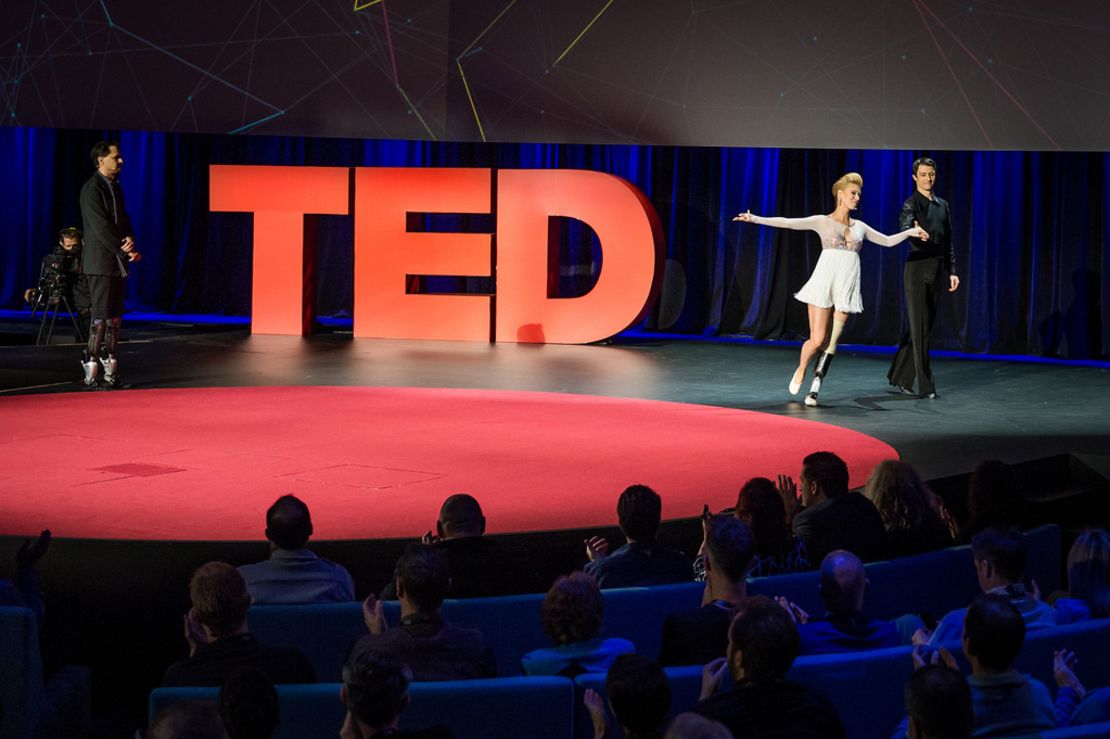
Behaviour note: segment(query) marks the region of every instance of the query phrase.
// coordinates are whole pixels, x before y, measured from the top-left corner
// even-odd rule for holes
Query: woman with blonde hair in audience
[[[556,647],[533,650],[522,657],[522,664],[525,675],[558,675],[572,678],[582,673],[605,673],[619,655],[636,652],[630,640],[618,638],[602,639],[597,636],[602,627],[603,603],[600,589],[595,579],[584,572],[579,571],[557,579],[547,594],[541,607],[541,616],[545,633],[555,642]]]
[[[1101,529],[1089,529],[1079,535],[1070,549],[1066,561],[1068,591],[1052,596],[1057,614],[1057,624],[1061,625],[1091,618],[1110,618],[1110,534]]]
[[[872,501],[882,517],[887,534],[888,552],[892,558],[923,553],[953,545],[955,527],[940,498],[926,485],[912,465],[898,460],[884,460],[875,467],[864,489],[864,494]]]

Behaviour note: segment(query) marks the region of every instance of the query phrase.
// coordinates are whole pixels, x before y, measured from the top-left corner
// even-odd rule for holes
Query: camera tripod
[[[40,292],[32,308],[32,319],[41,307],[43,312],[35,344],[40,346],[50,344],[53,335],[54,327],[59,311],[64,310],[71,320],[78,343],[85,343],[88,337],[86,328],[81,325],[77,318],[78,313],[73,307],[69,298],[65,293],[55,294],[45,290]]]

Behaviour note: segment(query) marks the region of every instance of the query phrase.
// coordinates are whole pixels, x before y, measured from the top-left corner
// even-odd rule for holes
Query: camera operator
[[[57,245],[43,258],[37,287],[25,290],[24,299],[33,306],[33,312],[43,307],[44,315],[51,309],[56,310],[60,304],[71,313],[75,313],[76,341],[85,342],[85,334],[79,327],[87,324],[89,319],[90,298],[88,288],[81,271],[82,232],[77,227],[67,227],[59,231]]]

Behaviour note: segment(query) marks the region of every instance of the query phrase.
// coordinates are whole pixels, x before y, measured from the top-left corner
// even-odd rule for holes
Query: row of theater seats
[[[441,723],[450,727],[458,739],[513,739],[526,734],[532,739],[590,739],[593,734],[589,717],[581,702],[586,687],[604,693],[605,675],[583,675],[574,680],[546,677],[522,677],[412,684],[412,704],[402,717],[401,728],[415,729]],[[826,692],[837,706],[850,739],[887,739],[904,713],[902,690],[913,668],[908,646],[843,655],[826,655],[798,658],[788,677]],[[1091,686],[1110,685],[1110,660],[1100,659],[1110,638],[1110,620],[1103,619],[1029,632],[1016,668],[1028,673],[1052,686],[1052,651],[1063,647],[1085,656],[1084,681]],[[273,739],[319,739],[334,737],[346,710],[339,700],[339,683],[278,686],[282,722]],[[700,690],[701,666],[666,669],[672,688],[672,715],[694,707]],[[214,688],[158,688],[150,694],[150,716],[180,700],[213,699],[218,691]],[[1044,732],[1042,737],[1110,737],[1110,722]],[[959,654],[959,644],[949,644],[954,654]]]
[[[37,739],[51,721],[74,719],[88,723],[88,670],[65,671],[44,685],[34,613],[26,609],[0,607],[0,695],[6,717],[0,725],[0,739]],[[966,605],[979,590],[968,547],[958,547],[913,557],[866,565],[870,585],[866,608],[873,617],[888,618],[908,612],[928,611],[937,614]],[[341,665],[350,642],[365,631],[359,603],[319,606],[276,606],[252,608],[249,619],[250,629],[265,642],[299,647],[310,659],[320,680],[338,682]],[[449,601],[444,606],[445,617],[458,625],[478,628],[486,634],[497,653],[499,675],[519,675],[522,654],[549,643],[538,617],[543,594],[528,595]],[[699,605],[703,586],[692,582],[682,585],[602,591],[606,606],[603,635],[630,638],[641,653],[654,658],[658,652],[663,619],[670,613]],[[1046,594],[1060,587],[1061,539],[1059,527],[1045,526],[1026,533],[1029,543],[1029,574]],[[816,572],[751,580],[751,594],[783,595],[812,613],[821,613]],[[387,616],[396,624],[397,605],[387,603]],[[1105,651],[1086,652],[1085,668]],[[1084,673],[1089,685],[1110,684],[1110,680],[1099,682]],[[422,684],[418,690],[438,690]]]
[[[906,613],[928,612],[940,616],[952,609],[965,607],[980,590],[968,546],[866,565],[869,586],[864,610],[873,618],[893,618]],[[353,640],[366,632],[359,603],[298,606],[260,606],[252,608],[248,617],[249,629],[262,641],[276,645],[297,647],[310,659],[319,680],[338,681],[347,649]],[[550,645],[550,640],[543,631],[539,613],[544,594],[524,595],[445,601],[443,615],[452,624],[482,630],[495,650],[501,677],[521,674],[521,657],[530,650]],[[639,653],[655,658],[659,652],[663,620],[668,614],[699,607],[704,586],[695,582],[665,586],[604,590],[603,637],[621,637],[631,640]],[[1049,524],[1025,533],[1029,544],[1028,572],[1045,594],[1061,588],[1061,530]],[[825,612],[818,594],[818,572],[752,579],[748,594],[783,595],[813,615]],[[397,602],[385,603],[386,617],[392,625],[400,619]]]

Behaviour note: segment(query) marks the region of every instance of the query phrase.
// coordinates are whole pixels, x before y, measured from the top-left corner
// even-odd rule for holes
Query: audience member
[[[898,646],[901,642],[896,627],[889,621],[869,619],[863,612],[863,605],[868,583],[863,563],[854,553],[837,549],[824,558],[820,572],[819,594],[827,609],[825,618],[813,619],[794,604],[782,599],[778,600],[798,622],[801,655],[849,652]]]
[[[746,524],[751,532],[754,544],[755,556],[749,577],[760,577],[803,572],[812,569],[803,544],[792,532],[786,518],[786,512],[782,498],[772,480],[757,476],[745,483],[738,494],[734,515]],[[703,540],[702,550],[694,562],[695,581],[705,581]],[[710,519],[706,511],[703,515],[703,526]]]
[[[0,606],[24,607],[34,610],[41,630],[45,617],[45,607],[35,567],[49,547],[52,537],[50,530],[43,530],[33,542],[29,539],[24,540],[15,556],[15,573],[12,579],[0,579]]]
[[[939,496],[933,493],[910,463],[892,459],[880,462],[874,469],[864,489],[865,496],[872,501],[883,520],[887,536],[887,555],[893,558],[920,554],[953,545],[954,525]]]
[[[451,585],[446,555],[431,545],[411,544],[397,562],[395,570],[396,591],[400,602],[400,625],[396,628],[389,628],[383,615],[382,602],[371,593],[363,603],[364,617],[369,633],[358,640],[352,649],[351,658],[358,659],[366,651],[387,651],[395,654],[411,668],[415,681],[430,681],[495,677],[496,664],[492,650],[478,630],[458,628],[446,622],[441,613],[442,602]]]
[[[960,529],[956,540],[956,544],[969,544],[975,534],[993,525],[1010,524],[1015,525],[1020,523],[1023,504],[1018,482],[1009,465],[997,460],[988,460],[980,463],[970,476],[967,495],[968,519]]]
[[[671,705],[671,688],[666,676],[658,664],[643,656],[634,654],[618,656],[610,668],[606,680],[605,687],[609,708],[627,739],[659,739],[663,734],[663,728]],[[594,739],[603,739],[607,732],[607,720],[603,703],[598,693],[592,689],[587,689],[583,702],[590,714],[594,729]]]
[[[694,713],[686,712],[678,715],[671,723],[663,739],[733,739],[733,734],[723,724],[706,718]]]
[[[1068,590],[1054,595],[1052,599],[1056,612],[1057,624],[1061,625],[1091,618],[1110,618],[1110,535],[1100,529],[1090,529],[1080,534],[1070,548],[1066,562]]]
[[[241,566],[239,570],[245,581],[254,603],[259,605],[334,602],[354,601],[354,589],[351,575],[344,567],[319,557],[306,547],[313,530],[309,509],[305,503],[293,495],[284,495],[276,500],[267,511],[265,535],[270,544],[271,552],[269,559],[262,562]]]
[[[971,666],[971,675],[967,681],[970,689],[974,718],[973,736],[1003,736],[1034,733],[1056,727],[1055,709],[1047,688],[1040,681],[1017,672],[1014,663],[1024,643],[1026,624],[1018,610],[1004,595],[983,593],[977,596],[967,610],[961,643],[962,651]],[[930,662],[957,669],[956,661],[947,649],[941,648],[930,656]],[[912,655],[915,671],[925,668],[926,662],[919,646],[914,648]],[[908,735],[908,721],[904,719],[894,736]]]
[[[522,661],[524,673],[528,675],[558,675],[572,678],[584,673],[606,673],[618,655],[635,652],[634,644],[626,639],[618,638],[601,639],[597,636],[602,625],[604,603],[598,585],[592,577],[582,572],[574,572],[569,576],[559,577],[548,592],[540,609],[544,631],[556,644],[555,648],[538,649],[525,654]]]
[[[748,526],[752,534],[756,557],[749,577],[758,577],[796,573],[810,570],[813,566],[807,556],[804,544],[791,532],[782,498],[773,482],[767,478],[757,477],[748,481],[740,490],[736,506],[736,516]]]
[[[435,525],[435,532],[427,531],[422,538],[422,543],[434,545],[447,555],[452,586],[447,596],[454,598],[487,597],[513,592],[531,592],[544,587],[546,583],[532,585],[534,578],[514,566],[515,559],[508,553],[502,541],[485,535],[486,520],[479,502],[470,494],[458,493],[448,497],[441,506]],[[395,583],[389,582],[380,593],[383,600],[396,600]]]
[[[1024,582],[1028,550],[1027,542],[1019,530],[1011,526],[992,526],[978,533],[972,541],[971,550],[981,590],[985,593],[996,594],[1006,597],[1021,614],[1026,628],[1033,629],[1056,625],[1055,609],[1039,600],[1026,590]],[[913,634],[913,644],[933,644],[960,639],[967,609],[957,609],[945,615],[931,634],[922,629]]]
[[[661,499],[655,491],[645,485],[634,485],[627,488],[619,498],[617,508],[619,526],[626,540],[626,544],[610,554],[608,541],[602,537],[592,537],[584,543],[589,561],[583,569],[597,580],[601,588],[613,588],[643,586],[691,581],[691,561],[684,553],[662,547],[656,539],[661,520]]]
[[[882,518],[871,502],[859,492],[848,492],[849,475],[845,462],[834,453],[822,451],[811,454],[804,458],[798,486],[787,476],[780,476],[779,487],[796,535],[804,544],[810,562],[821,562],[829,552],[838,549],[852,551],[865,562],[882,559],[886,553],[886,536]]]
[[[904,697],[908,718],[906,736],[910,739],[967,739],[971,738],[974,721],[971,692],[966,680],[958,670],[943,664],[923,665],[912,673],[905,687]]]
[[[835,708],[826,696],[804,685],[788,681],[785,676],[798,653],[799,641],[797,629],[789,614],[771,599],[760,595],[745,599],[730,628],[727,655],[708,663],[704,668],[700,700],[693,712],[724,724],[734,735],[759,739],[765,737],[824,738],[845,737],[845,732]],[[715,695],[727,669],[735,683],[731,689]]]
[[[213,702],[193,701],[183,701],[168,706],[156,716],[147,733],[147,739],[229,739],[216,706]]]
[[[1073,671],[1075,654],[1066,650],[1059,650],[1054,653],[1053,672],[1058,688],[1058,693],[1055,707],[1057,727],[1061,728],[1110,721],[1110,686],[1088,692]]]
[[[1005,595],[985,594],[978,595],[967,610],[962,639],[963,651],[973,670],[968,682],[971,689],[975,718],[975,734],[979,736],[1000,734],[1033,732],[1054,728],[1055,718],[1053,702],[1047,689],[1041,682],[1017,672],[1013,666],[1024,642],[1026,623],[1022,615]]]
[[[229,739],[269,739],[278,725],[280,718],[279,698],[273,683],[265,673],[252,666],[234,669],[225,680],[220,690],[217,701],[220,715]]]
[[[251,600],[243,578],[235,568],[223,562],[209,562],[199,568],[192,577],[190,583],[191,610],[184,618],[185,637],[189,645],[189,657],[166,668],[162,682],[163,686],[219,686],[236,667],[253,666],[262,671],[275,683],[314,683],[315,677],[312,666],[301,652],[295,649],[274,647],[260,643],[248,630],[247,615]]]
[[[660,663],[665,666],[703,664],[724,654],[728,644],[728,631],[738,604],[746,597],[747,578],[754,559],[754,543],[749,528],[736,517],[725,517],[710,521],[707,525],[704,563],[706,578],[706,587],[702,607],[693,610],[671,614],[664,620],[660,657]]]
[[[340,701],[348,708],[340,733],[340,739],[365,739],[372,736],[389,737],[393,739],[449,739],[454,736],[448,728],[440,726],[414,731],[398,730],[398,723],[401,715],[410,705],[409,687],[413,677],[412,672],[398,655],[387,651],[367,650],[349,658],[343,668]]]

